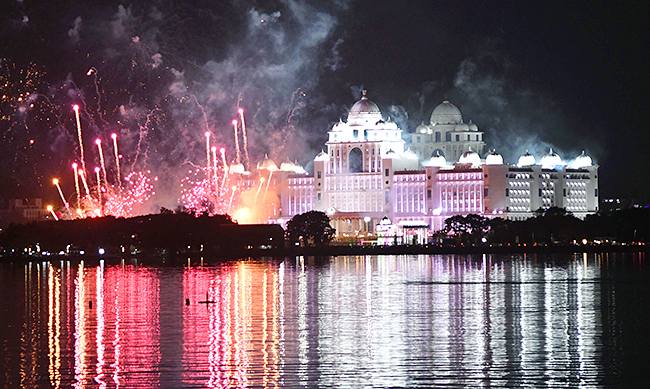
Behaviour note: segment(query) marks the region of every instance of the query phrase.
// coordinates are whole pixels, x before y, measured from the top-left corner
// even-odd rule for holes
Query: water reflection
[[[190,263],[181,267],[148,267],[125,261],[112,265],[63,262],[34,262],[18,268],[0,267],[6,315],[0,321],[3,330],[4,377],[9,386],[40,387],[207,387],[216,388],[334,386],[340,387],[495,386],[603,386],[625,372],[626,350],[619,350],[626,306],[620,304],[628,284],[647,280],[644,256],[579,255],[563,257],[435,256],[387,256],[337,257],[320,263],[313,258],[299,258],[283,261],[240,261],[204,266]],[[635,295],[637,303],[648,302]]]

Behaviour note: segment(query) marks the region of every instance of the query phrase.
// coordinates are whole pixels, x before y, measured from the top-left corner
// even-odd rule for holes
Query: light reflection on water
[[[644,255],[582,254],[539,258],[535,256],[374,256],[288,259],[284,261],[244,261],[173,267],[141,266],[128,261],[110,265],[104,263],[42,262],[0,267],[3,314],[0,318],[3,361],[1,380],[8,387],[217,387],[393,387],[468,386],[591,387],[624,385],[638,378],[629,370],[642,347],[629,344],[649,320],[637,310],[646,304],[648,283]]]

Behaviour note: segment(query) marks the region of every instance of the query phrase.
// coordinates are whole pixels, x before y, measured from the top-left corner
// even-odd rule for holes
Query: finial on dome
[[[367,95],[367,91],[368,90],[364,89],[362,91],[362,98],[367,98],[366,95]]]

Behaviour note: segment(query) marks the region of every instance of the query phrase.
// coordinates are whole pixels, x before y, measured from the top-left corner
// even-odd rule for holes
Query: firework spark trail
[[[262,186],[265,180],[265,178],[264,177],[260,177],[260,182],[257,190],[256,193],[254,200],[254,205],[257,205],[257,200]]]
[[[140,131],[139,132],[139,137],[137,145],[136,154],[131,167],[131,171],[136,171],[135,166],[141,153],[142,143],[144,139],[148,134],[148,127],[151,122],[152,115],[158,112],[164,112],[158,108],[155,108],[147,114],[146,118],[146,122],[142,125],[139,126]],[[145,162],[147,157],[147,153],[145,150],[144,155]]]
[[[77,208],[80,208],[81,198],[79,183],[78,174],[78,167],[77,163],[73,163],[72,166],[74,173],[75,186],[77,197]]]
[[[95,67],[91,67],[87,72],[87,76],[89,76],[93,75],[94,77],[94,82],[95,92],[97,96],[97,112],[100,120],[104,125],[108,125],[109,124],[103,117],[101,103],[101,95],[100,90],[98,84],[98,72],[96,68]]]
[[[208,180],[210,177],[210,136],[211,136],[210,132],[205,131],[206,143],[206,167],[209,175]]]
[[[108,187],[107,175],[104,158],[101,139],[97,138],[99,139],[96,139],[96,143],[98,147],[99,151],[100,161],[101,168],[104,176],[104,185],[107,189]]]
[[[223,171],[224,169],[224,174],[222,182],[220,189],[222,191],[225,186],[227,177],[229,172],[229,167],[227,164],[225,152],[225,148],[220,148],[220,152],[222,156],[222,160],[224,165]]]
[[[264,204],[269,188],[274,170],[273,169],[269,169],[269,178],[266,185],[262,201],[262,204]]]
[[[217,150],[216,146],[212,146],[211,149],[212,153],[213,169],[214,177],[213,182],[214,180],[214,185],[215,193],[218,192],[218,184],[217,163],[217,159],[216,150]]]
[[[55,178],[54,180],[53,178],[53,183],[57,188],[59,194],[66,209],[69,209],[69,204],[66,200],[64,196],[61,188],[59,184],[59,180]]]
[[[246,169],[250,169],[250,163],[248,147],[248,143],[246,126],[244,114],[244,110],[240,107],[238,110],[239,113],[242,126],[242,136],[243,140],[244,150],[245,163]]]
[[[117,134],[112,132],[111,137],[113,140],[113,144],[114,148],[116,165],[117,171],[117,176],[118,188],[122,188],[121,177],[120,166],[117,139]]]
[[[98,199],[100,204],[102,203],[101,188],[100,172],[100,168],[99,167],[95,167],[94,171],[95,171],[97,179],[97,191]]]
[[[227,210],[227,212],[231,212],[230,211],[233,201],[237,188],[237,186],[232,186],[232,191],[228,205]]]
[[[51,214],[56,221],[59,221],[59,219],[53,209],[53,206],[49,205],[48,204],[47,209]]]
[[[79,145],[80,149],[80,154],[82,170],[85,172],[86,171],[85,160],[83,144],[82,133],[79,114],[79,105],[75,104],[74,106],[73,104],[73,110],[75,111],[75,115],[77,128]]]
[[[90,196],[90,192],[89,187],[87,182],[85,173],[83,171],[79,170],[78,173],[81,178],[85,190],[86,196],[86,197]]]
[[[204,120],[205,130],[206,132],[210,130],[209,129],[207,115],[204,108],[198,101],[197,97],[193,94],[191,94],[191,96],[194,100],[196,104],[200,110],[202,114],[203,122]]]
[[[232,124],[234,129],[234,135],[236,150],[236,162],[237,164],[241,163],[241,155],[239,142],[238,129],[238,121],[236,120],[232,120]]]

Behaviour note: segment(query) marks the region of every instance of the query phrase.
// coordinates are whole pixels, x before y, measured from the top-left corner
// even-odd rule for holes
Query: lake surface
[[[0,387],[65,388],[288,387],[646,387],[650,322],[650,276],[644,254],[578,254],[574,255],[484,256],[435,255],[372,256],[219,262],[193,261],[172,266],[148,265],[129,259],[120,262],[92,264],[74,261],[37,262],[0,265]]]

